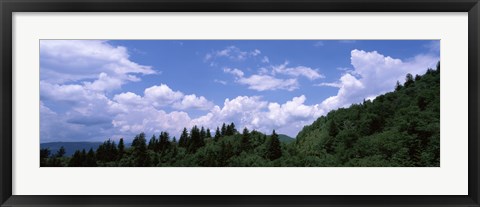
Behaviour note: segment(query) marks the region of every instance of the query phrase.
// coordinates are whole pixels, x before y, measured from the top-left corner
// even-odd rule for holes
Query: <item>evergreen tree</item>
[[[158,145],[157,140],[155,135],[152,135],[151,139],[149,141],[147,149],[152,150],[158,152]]]
[[[82,167],[84,162],[82,159],[81,154],[82,153],[78,150],[77,149],[71,158],[68,164],[69,167]]]
[[[96,167],[97,165],[96,160],[95,153],[91,147],[86,156],[84,167],[85,166],[90,167]]]
[[[328,134],[332,137],[338,136],[336,135],[340,132],[339,131],[337,124],[335,120],[331,120],[328,128]]]
[[[404,84],[405,87],[407,87],[411,86],[414,82],[413,75],[409,73],[406,75],[406,80]]]
[[[66,153],[65,149],[62,145],[58,151],[57,150],[56,157],[58,158],[62,158]]]
[[[395,91],[399,91],[402,87],[402,86],[399,81],[396,82]]]
[[[169,140],[169,136],[168,132],[161,132],[160,136],[159,145],[159,149],[162,153],[166,151],[169,148],[170,144]]]
[[[212,138],[211,133],[209,128],[207,128],[206,134],[206,138]]]
[[[220,127],[217,127],[215,132],[214,139],[216,141],[218,141],[221,136],[221,134],[219,128]]]
[[[142,132],[134,138],[133,143],[132,141],[133,153],[134,161],[134,165],[138,167],[145,167],[150,165],[150,160],[147,153],[147,147],[146,143],[145,134]]]
[[[202,125],[200,132],[200,137],[203,141],[206,137],[206,132],[203,126]]]
[[[179,142],[179,147],[187,148],[188,146],[188,133],[186,128],[184,128],[180,137]]]
[[[125,147],[123,138],[120,138],[118,146],[118,160],[122,159],[124,155],[125,151]]]
[[[40,151],[40,166],[43,167],[47,166],[48,164],[47,162],[51,152],[50,152],[49,148],[42,148]]]
[[[227,135],[226,134],[227,129],[225,124],[224,122],[221,128],[221,135],[222,137]]]
[[[191,142],[188,146],[188,151],[191,153],[195,153],[200,147],[204,146],[204,141],[201,137],[201,135],[200,131],[197,126],[193,126],[190,133],[191,138]]]
[[[247,151],[251,149],[250,134],[247,128],[245,127],[242,134],[241,145],[242,152],[243,151]]]
[[[270,139],[267,145],[267,149],[266,158],[273,161],[281,157],[282,155],[281,147],[280,142],[278,136],[275,132],[275,130],[273,130],[272,134],[270,137]]]

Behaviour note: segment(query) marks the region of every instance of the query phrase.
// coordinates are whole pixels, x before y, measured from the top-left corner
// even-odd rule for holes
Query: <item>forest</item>
[[[305,126],[298,134],[293,142],[281,142],[278,135],[273,129],[270,135],[247,129],[237,129],[234,123],[224,124],[212,130],[196,126],[190,129],[184,128],[179,138],[171,137],[168,132],[162,132],[157,136],[153,135],[147,140],[146,134],[142,133],[135,136],[129,147],[122,138],[117,142],[108,139],[96,149],[91,148],[75,151],[72,156],[66,156],[65,148],[61,148],[55,152],[51,152],[49,148],[40,148],[40,166],[45,167],[440,167],[440,62],[435,69],[428,69],[424,75],[415,75],[407,74],[403,86],[399,81],[388,93],[378,96],[373,100],[365,100],[361,103],[353,104],[349,107],[330,111],[327,115],[320,117],[310,125]]]

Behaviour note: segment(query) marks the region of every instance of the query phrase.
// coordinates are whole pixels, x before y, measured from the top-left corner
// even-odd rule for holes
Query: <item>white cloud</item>
[[[213,61],[214,59],[223,57],[234,61],[243,61],[247,59],[249,57],[253,57],[257,56],[261,54],[261,52],[259,49],[255,49],[251,51],[243,51],[239,48],[235,46],[229,46],[222,50],[216,51],[214,51],[206,54],[204,58],[205,61]],[[211,62],[211,66],[212,64],[214,62]]]
[[[156,85],[145,89],[144,92],[145,99],[149,101],[153,106],[157,107],[161,107],[169,105],[173,103],[182,99],[184,95],[183,94],[183,93],[178,91],[174,91],[164,84],[162,84],[159,86]]]
[[[245,127],[267,133],[271,133],[271,129],[276,129],[280,133],[286,133],[293,136],[306,124],[310,124],[314,120],[326,112],[317,105],[305,105],[306,96],[302,95],[293,99],[282,104],[264,101],[261,97],[257,96],[247,97],[249,96],[239,96],[231,100],[227,98],[222,107],[216,106],[207,114],[192,120],[192,125],[206,126],[212,129],[224,123],[234,122],[239,130]]]
[[[239,77],[239,78],[244,76],[244,72],[240,70],[235,68],[235,69],[228,68],[224,68],[224,72],[227,73],[231,74],[237,77]]]
[[[324,83],[314,84],[314,86],[325,86],[339,88],[343,85],[341,83],[337,83],[333,82],[335,83]]]
[[[209,101],[204,97],[202,96],[198,97],[194,94],[190,94],[192,95],[187,95],[183,97],[183,99],[179,102],[173,104],[173,108],[180,109],[198,109],[207,110],[213,107],[213,103]]]
[[[291,91],[295,90],[299,88],[299,84],[296,78],[283,79],[268,75],[265,73],[269,70],[265,68],[259,68],[259,74],[255,74],[245,78],[244,72],[238,69],[225,68],[224,72],[234,75],[236,79],[235,81],[240,84],[247,85],[249,89],[260,91],[275,90],[286,90]],[[284,74],[295,77],[304,76],[311,80],[324,77],[315,70],[307,67],[301,66],[296,67],[292,68],[288,68],[285,66],[289,63],[284,64],[279,66],[272,67],[272,75],[279,74]]]
[[[324,75],[320,74],[318,70],[303,66],[291,67],[287,67],[288,63],[289,62],[284,62],[286,63],[276,66],[272,66],[272,73],[275,74],[277,73],[291,76],[296,77],[303,76],[309,79],[310,80],[314,80],[320,78],[324,78]]]
[[[105,73],[100,73],[100,76],[99,74],[98,79],[93,82],[84,82],[85,87],[91,90],[100,91],[110,91],[115,89],[119,89],[123,83],[123,81],[121,79],[115,78],[109,76]]]
[[[40,40],[40,50],[41,80],[52,83],[56,83],[60,84],[68,82],[94,79],[99,77],[99,74],[104,73],[103,78],[107,77],[111,80],[116,78],[118,82],[122,83],[125,81],[134,81],[139,79],[135,74],[145,75],[158,73],[150,66],[146,66],[138,64],[129,60],[128,50],[124,47],[118,46],[113,46],[106,41],[88,40]],[[95,85],[101,85],[99,82]],[[99,86],[97,89],[103,88]]]
[[[281,90],[279,89],[285,90],[292,91],[299,88],[299,84],[297,80],[295,79],[278,79],[274,77],[266,75],[253,75],[249,77],[242,77],[237,80],[237,82],[246,85],[248,85],[248,88],[251,89],[259,91],[274,90]]]
[[[380,54],[376,51],[368,52],[361,50],[351,50],[351,63],[353,67],[353,71],[347,71],[340,79],[337,83],[323,83],[327,85],[339,87],[337,95],[328,98],[322,102],[322,107],[327,110],[335,109],[339,107],[346,107],[353,103],[359,103],[365,98],[372,98],[389,91],[392,91],[397,81],[404,82],[406,73],[417,74],[423,74],[429,68],[434,68],[439,58],[432,55],[418,55],[413,58],[404,61]]]

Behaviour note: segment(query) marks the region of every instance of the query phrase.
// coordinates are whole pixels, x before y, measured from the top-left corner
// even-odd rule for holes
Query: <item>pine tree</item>
[[[221,135],[222,137],[226,135],[226,131],[227,129],[225,124],[224,122],[221,128]]]
[[[158,152],[158,148],[157,144],[158,146],[157,140],[155,135],[152,135],[151,139],[149,141],[147,149],[152,150]]]
[[[48,166],[48,157],[49,157],[51,152],[50,152],[49,148],[42,148],[40,151],[40,166],[43,167]]]
[[[212,138],[211,133],[209,128],[207,128],[206,134],[206,138]]]
[[[405,87],[407,87],[411,86],[414,82],[413,75],[409,73],[406,75],[406,80],[404,84]]]
[[[220,127],[217,127],[215,132],[214,139],[216,141],[218,141],[221,136],[221,134],[219,128]]]
[[[266,158],[273,161],[281,157],[282,155],[281,147],[280,142],[278,136],[275,132],[275,130],[273,130],[272,134],[269,141],[267,145],[267,149]]]
[[[82,161],[81,152],[78,150],[77,149],[71,158],[68,164],[69,167],[79,167],[83,166],[83,161],[84,163],[83,159]]]
[[[159,151],[164,152],[169,148],[170,144],[169,140],[169,136],[168,132],[161,132],[160,134],[159,147]]]
[[[338,126],[337,125],[335,121],[336,120],[332,120],[329,125],[328,130],[329,135],[332,137],[338,136],[337,135],[339,132]]]
[[[125,152],[125,147],[123,138],[120,138],[118,146],[118,160],[122,159]]]
[[[91,147],[86,156],[85,165],[83,166],[92,167],[96,167],[97,165],[96,160],[95,153]]]
[[[399,81],[396,82],[395,91],[399,91],[402,87],[402,86]]]
[[[200,147],[204,146],[204,141],[201,137],[201,133],[197,126],[193,126],[190,133],[191,138],[191,142],[188,146],[188,151],[191,153],[195,153]]]
[[[147,147],[146,143],[145,134],[142,132],[134,138],[133,143],[132,141],[133,153],[134,161],[134,165],[138,167],[144,167],[149,166],[150,162],[147,152]]]
[[[206,137],[206,132],[203,126],[202,125],[200,132],[200,137],[203,141]]]
[[[247,128],[245,127],[243,131],[241,142],[241,147],[242,151],[246,151],[250,150],[251,146],[250,139],[250,134]]]
[[[180,137],[179,142],[179,147],[187,148],[188,146],[188,133],[186,128],[184,128]]]
[[[59,158],[60,158],[64,156],[66,152],[64,147],[62,145],[58,151],[57,150],[56,157]]]

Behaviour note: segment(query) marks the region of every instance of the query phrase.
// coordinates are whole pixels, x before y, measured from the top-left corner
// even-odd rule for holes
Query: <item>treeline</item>
[[[184,128],[177,142],[176,137],[171,138],[168,132],[161,132],[157,138],[154,134],[148,141],[143,132],[135,136],[130,147],[126,147],[122,138],[118,142],[107,140],[96,149],[77,151],[70,157],[66,157],[64,147],[52,154],[48,149],[40,149],[41,166],[87,167],[168,167],[194,167],[198,166],[213,167],[255,167],[266,167],[283,166],[288,167],[329,166],[439,166],[440,160],[440,62],[435,69],[428,69],[426,74],[413,76],[408,73],[404,85],[397,82],[393,92],[378,96],[372,101],[366,100],[359,104],[354,104],[349,107],[331,111],[325,116],[320,117],[311,125],[304,127],[297,136],[296,141],[288,144],[280,142],[278,134],[273,130],[270,136],[254,130],[250,132],[246,127],[240,133],[232,123],[217,127],[214,133],[207,128],[194,126],[189,130]]]
[[[220,167],[227,166],[274,166],[273,162],[282,156],[282,145],[280,142],[278,134],[273,130],[272,134],[269,136],[254,130],[250,132],[246,127],[242,132],[238,132],[233,123],[227,125],[224,123],[221,128],[217,127],[213,137],[210,130],[203,127],[199,128],[195,126],[188,130],[184,128],[177,143],[176,136],[171,139],[168,132],[161,132],[157,138],[154,134],[149,140],[148,144],[144,132],[135,136],[130,147],[126,148],[122,137],[119,141],[117,145],[115,141],[107,140],[96,149],[77,151],[70,157],[65,157],[65,150],[62,146],[56,153],[52,154],[49,149],[41,149],[40,157],[41,161],[41,166],[48,167],[144,167],[181,166],[187,167],[200,166]]]

